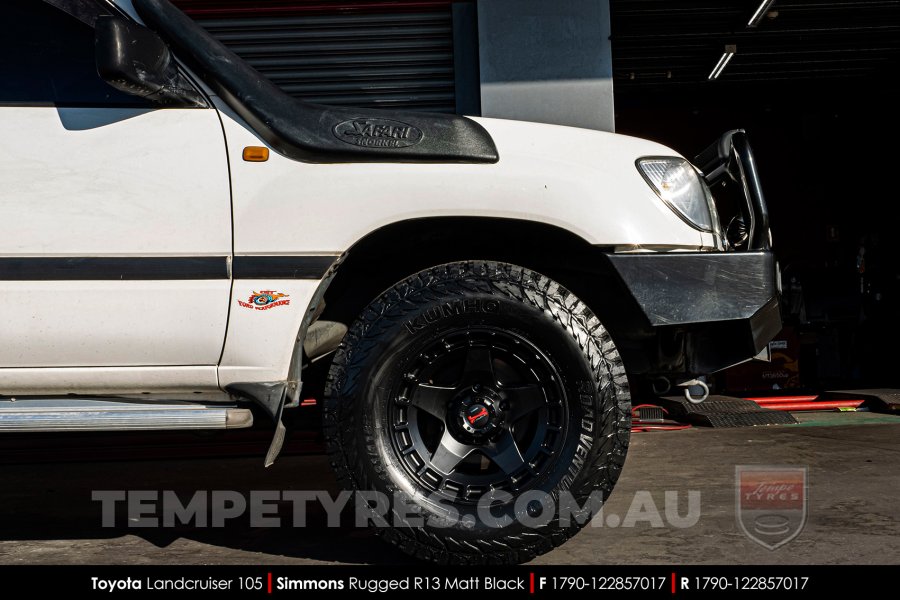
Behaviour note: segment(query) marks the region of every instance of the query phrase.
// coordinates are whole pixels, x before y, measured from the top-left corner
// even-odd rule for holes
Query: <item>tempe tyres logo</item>
[[[271,290],[264,290],[259,292],[252,292],[246,302],[238,300],[239,306],[249,309],[262,310],[266,310],[281,306],[285,306],[290,304],[289,295]]]
[[[807,491],[807,467],[754,466],[736,466],[736,513],[738,525],[747,537],[770,550],[775,550],[796,538],[801,532],[807,521]]]

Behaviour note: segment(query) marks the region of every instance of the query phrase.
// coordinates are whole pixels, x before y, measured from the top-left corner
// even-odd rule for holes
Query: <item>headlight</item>
[[[703,184],[695,168],[686,159],[675,157],[648,157],[640,159],[636,162],[639,171],[661,199],[677,214],[690,225],[702,231],[713,232],[718,228],[713,215],[715,209],[707,189]]]

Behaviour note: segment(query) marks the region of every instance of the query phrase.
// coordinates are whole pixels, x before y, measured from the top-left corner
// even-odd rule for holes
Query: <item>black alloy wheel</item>
[[[532,482],[559,451],[568,431],[566,395],[557,369],[543,352],[521,335],[500,329],[459,327],[445,331],[418,353],[392,397],[396,399],[390,406],[391,435],[395,450],[401,455],[409,476],[422,486],[454,501],[473,502],[491,490],[523,491]]]

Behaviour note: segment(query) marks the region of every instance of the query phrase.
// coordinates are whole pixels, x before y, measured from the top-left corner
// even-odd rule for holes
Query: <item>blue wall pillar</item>
[[[481,88],[481,107],[483,116],[567,125],[614,132],[614,117],[609,0],[479,0],[477,5]]]

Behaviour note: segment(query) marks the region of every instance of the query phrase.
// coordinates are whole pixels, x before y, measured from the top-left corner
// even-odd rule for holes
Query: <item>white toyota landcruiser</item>
[[[0,429],[4,432],[237,428],[252,425],[253,413],[273,419],[276,433],[265,463],[275,461],[285,433],[281,415],[307,397],[319,398],[328,450],[339,480],[346,488],[400,495],[422,522],[409,528],[398,510],[389,512],[381,536],[413,555],[440,562],[519,562],[560,545],[582,526],[549,513],[536,527],[522,521],[547,509],[540,496],[573,498],[588,513],[610,493],[625,461],[630,425],[630,393],[668,382],[677,385],[757,355],[780,328],[776,275],[766,211],[753,158],[743,131],[730,131],[692,163],[668,148],[645,140],[572,128],[436,114],[318,106],[289,97],[165,0],[7,0],[0,76]],[[487,499],[492,524],[478,517]]]

